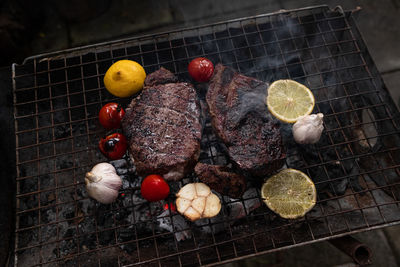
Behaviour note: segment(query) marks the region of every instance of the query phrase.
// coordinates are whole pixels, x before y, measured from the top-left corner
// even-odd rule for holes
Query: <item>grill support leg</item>
[[[331,244],[343,252],[351,257],[354,261],[356,263],[362,266],[371,264],[372,252],[370,248],[366,245],[362,243],[350,236],[345,236],[338,238],[330,240],[329,239],[330,244]]]

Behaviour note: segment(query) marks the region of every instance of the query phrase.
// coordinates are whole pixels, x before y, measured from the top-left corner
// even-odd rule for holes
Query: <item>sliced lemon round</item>
[[[145,70],[143,68],[140,64],[134,61],[128,60],[120,60],[111,65],[107,71],[104,77],[104,84],[106,88],[109,92],[115,96],[120,97],[128,97],[140,91],[143,87],[146,76]]]
[[[292,80],[287,79],[285,80],[278,80],[274,82],[269,86],[266,101],[267,106],[271,114],[280,120],[284,122],[290,123],[294,123],[302,116],[309,115],[313,110],[315,103],[315,99],[313,93],[305,86],[297,82]]]
[[[312,180],[305,174],[299,170],[291,169],[285,169],[270,177],[262,186],[261,191],[261,195],[265,204],[273,211],[283,218],[290,219],[294,219],[302,217],[315,206],[317,194],[315,186]]]

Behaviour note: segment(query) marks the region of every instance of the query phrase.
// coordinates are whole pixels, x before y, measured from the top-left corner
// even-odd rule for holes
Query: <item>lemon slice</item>
[[[143,68],[140,64],[134,61],[128,60],[120,60],[111,65],[107,71],[104,77],[104,84],[106,88],[109,92],[115,96],[120,97],[128,97],[140,91],[143,87],[146,76],[145,70]]]
[[[308,176],[302,172],[294,169],[285,169],[271,177],[264,183],[261,189],[261,195],[265,204],[273,211],[283,218],[290,219],[294,219],[302,217],[316,205],[316,189],[314,184]]]
[[[314,107],[315,103],[315,99],[313,93],[305,86],[295,81],[291,80],[278,80],[269,85],[266,101],[269,110],[275,117],[284,122],[290,123],[294,123],[302,116],[309,115],[312,111]]]

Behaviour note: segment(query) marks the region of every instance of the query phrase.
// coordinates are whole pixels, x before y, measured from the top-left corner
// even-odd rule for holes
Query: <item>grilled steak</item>
[[[265,104],[265,99],[268,86],[265,82],[237,73],[232,69],[222,65],[216,65],[214,75],[209,84],[209,88],[206,97],[210,112],[212,125],[217,135],[227,147],[228,153],[232,161],[238,165],[238,167],[256,177],[269,175],[281,167],[284,163],[285,153],[282,142],[279,123],[269,112]]]
[[[151,174],[160,174],[167,180],[179,180],[186,174],[192,170],[199,157],[201,134],[202,127],[200,123],[200,107],[196,92],[192,85],[187,83],[170,83],[177,80],[172,73],[163,68],[153,73],[148,75],[145,81],[145,85],[142,93],[129,104],[122,122],[123,131],[129,141],[129,152],[139,175],[145,176]]]
[[[169,83],[174,83],[178,82],[178,80],[176,76],[173,73],[162,67],[160,69],[147,76],[145,80],[145,86],[152,86]]]
[[[212,165],[199,163],[195,167],[195,172],[201,181],[206,184],[212,189],[221,194],[226,195],[233,198],[240,198],[246,189],[246,181],[244,176],[233,172],[234,171],[225,166]]]

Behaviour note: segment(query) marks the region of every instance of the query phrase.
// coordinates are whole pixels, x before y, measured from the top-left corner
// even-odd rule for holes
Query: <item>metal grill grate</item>
[[[170,265],[188,266],[226,262],[254,255],[399,223],[400,219],[399,198],[399,166],[400,157],[399,114],[386,90],[355,25],[351,12],[319,6],[247,18],[178,31],[123,40],[28,58],[22,65],[13,65],[17,172],[17,193],[15,266],[117,266],[142,264],[159,266]],[[84,187],[83,175],[95,164],[106,160],[97,150],[97,142],[104,133],[96,118],[102,105],[113,100],[127,104],[128,100],[115,99],[105,89],[102,81],[104,73],[113,62],[122,59],[132,59],[142,64],[148,74],[162,66],[176,73],[182,81],[190,81],[186,67],[192,58],[205,55],[215,63],[219,62],[231,66],[242,73],[267,81],[283,78],[293,79],[311,88],[317,100],[315,111],[325,113],[325,133],[317,145],[301,146],[294,144],[289,135],[285,135],[288,156],[285,165],[305,171],[315,182],[318,192],[318,202],[315,208],[302,219],[291,221],[278,218],[261,203],[258,192],[247,199],[233,200],[224,197],[222,215],[219,220],[208,220],[204,226],[188,223],[187,230],[175,227],[172,232],[160,230],[158,214],[162,211],[161,203],[143,203],[138,196],[140,180],[128,170],[120,196],[116,203],[107,206],[99,204],[87,197]],[[221,151],[208,121],[204,130],[200,161],[214,163],[228,162],[226,156]],[[239,219],[231,218],[230,204],[252,202],[254,206],[244,211],[246,216]],[[178,241],[176,235],[185,233],[189,236],[186,240]],[[204,97],[204,86],[199,85],[200,97]],[[173,215],[166,213],[165,218],[176,222]],[[180,184],[189,182],[196,177],[190,177]],[[214,231],[205,233],[205,226]],[[285,133],[288,129],[288,125],[281,127]]]

